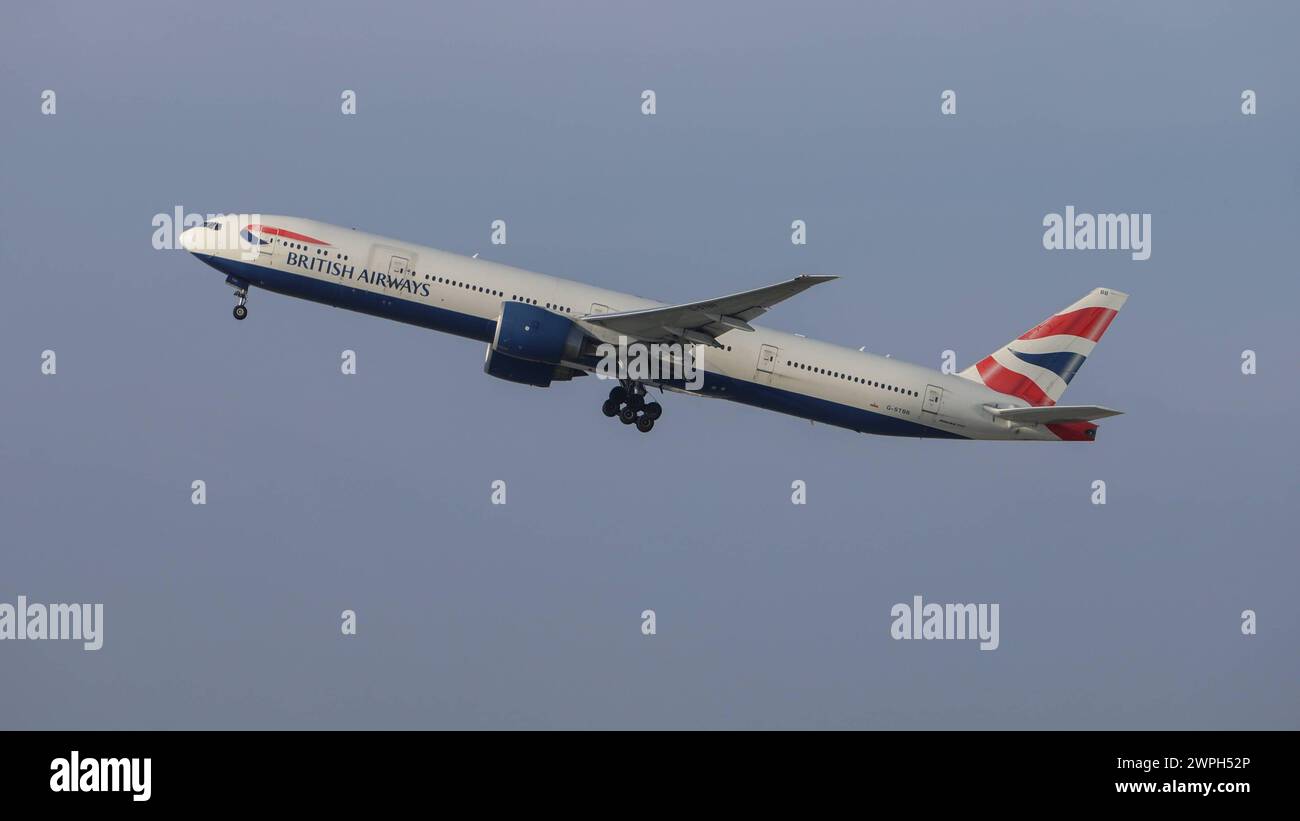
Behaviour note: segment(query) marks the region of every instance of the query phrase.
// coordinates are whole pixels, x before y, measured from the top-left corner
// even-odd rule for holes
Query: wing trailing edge
[[[718,346],[717,337],[732,330],[754,331],[749,322],[779,303],[815,285],[839,278],[831,275],[809,275],[805,274],[777,284],[703,301],[622,312],[597,314],[582,317],[582,321],[645,342],[688,342]]]

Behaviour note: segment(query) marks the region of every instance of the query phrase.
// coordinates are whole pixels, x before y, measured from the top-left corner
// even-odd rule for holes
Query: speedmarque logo
[[[54,792],[130,792],[134,801],[148,801],[151,796],[151,758],[92,758],[80,759],[78,751],[72,750],[69,758],[54,758],[50,766],[53,773],[50,779],[50,789]]]

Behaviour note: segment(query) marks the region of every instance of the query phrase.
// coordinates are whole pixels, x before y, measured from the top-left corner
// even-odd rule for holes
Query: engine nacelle
[[[548,387],[553,380],[555,372],[559,366],[553,364],[534,362],[516,358],[488,348],[484,371],[492,376],[509,381],[541,387]]]
[[[534,305],[512,301],[503,303],[492,346],[494,350],[518,359],[558,365],[564,359],[576,359],[580,354],[584,335],[580,328],[569,319]]]
[[[490,375],[510,381],[545,387],[554,379],[570,379],[576,373],[559,364],[565,359],[574,360],[580,356],[585,335],[577,325],[567,318],[538,307],[520,302],[511,301],[503,303],[493,342],[488,348],[484,371]]]

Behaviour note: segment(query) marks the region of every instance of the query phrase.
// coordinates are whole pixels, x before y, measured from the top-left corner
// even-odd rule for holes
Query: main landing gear
[[[658,402],[645,402],[646,388],[639,383],[624,379],[621,385],[611,389],[609,397],[602,405],[602,412],[608,417],[618,417],[619,421],[626,425],[634,424],[639,431],[647,433],[653,428],[655,421],[662,415],[662,407]]]

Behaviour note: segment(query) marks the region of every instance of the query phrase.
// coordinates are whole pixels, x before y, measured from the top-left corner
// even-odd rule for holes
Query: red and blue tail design
[[[1110,289],[1098,288],[1064,310],[1052,316],[1019,337],[960,373],[962,377],[981,383],[996,391],[1016,397],[1034,406],[1055,405],[1129,296]]]

